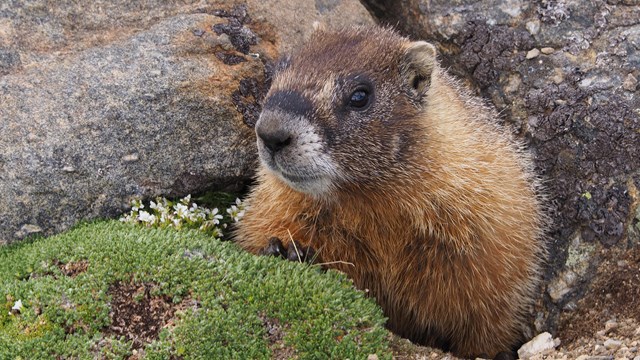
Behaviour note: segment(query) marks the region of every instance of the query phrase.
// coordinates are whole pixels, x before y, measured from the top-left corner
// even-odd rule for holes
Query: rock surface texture
[[[34,233],[48,235],[64,230],[83,219],[115,216],[127,207],[132,197],[177,196],[236,185],[250,178],[255,168],[256,154],[252,126],[260,110],[261,97],[267,89],[272,67],[280,52],[303,40],[312,30],[315,21],[330,25],[373,24],[372,18],[358,1],[274,1],[268,6],[260,1],[151,1],[138,2],[116,1],[77,2],[17,1],[0,4],[0,212],[0,244],[8,243]]]
[[[585,1],[579,0],[543,0],[531,1],[509,0],[429,0],[363,0],[367,7],[384,24],[388,24],[413,37],[430,40],[438,45],[444,63],[500,111],[506,124],[527,141],[534,155],[538,170],[544,176],[550,203],[549,250],[549,265],[537,310],[536,331],[558,331],[561,339],[572,327],[574,338],[593,335],[610,318],[638,320],[639,287],[631,285],[640,281],[640,263],[638,259],[640,236],[640,90],[640,0]]]

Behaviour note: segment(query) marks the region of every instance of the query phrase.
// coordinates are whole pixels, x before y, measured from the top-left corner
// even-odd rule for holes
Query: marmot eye
[[[365,89],[357,89],[351,94],[349,102],[349,106],[353,108],[357,108],[359,109],[365,107],[369,102],[369,92]]]

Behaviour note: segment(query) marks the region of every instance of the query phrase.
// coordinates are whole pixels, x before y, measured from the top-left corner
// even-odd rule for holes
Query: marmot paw
[[[260,255],[278,256],[291,261],[312,263],[315,258],[316,251],[311,246],[304,246],[294,240],[293,240],[286,249],[285,247],[280,239],[276,237],[271,237],[269,241],[268,245],[260,251]]]
[[[260,251],[260,255],[274,256],[278,256],[283,258],[287,258],[287,249],[283,246],[282,242],[279,238],[275,237],[271,237],[267,246]]]

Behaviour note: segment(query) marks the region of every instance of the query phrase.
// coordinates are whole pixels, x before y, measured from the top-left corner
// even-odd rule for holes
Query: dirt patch
[[[282,325],[278,319],[271,318],[263,314],[258,315],[262,321],[266,331],[267,337],[272,354],[271,358],[276,360],[283,359],[294,359],[296,358],[294,349],[286,345],[283,341],[288,325]]]
[[[136,284],[118,282],[109,287],[109,294],[112,298],[110,316],[111,324],[105,332],[110,335],[124,336],[128,340],[133,342],[132,350],[140,349],[157,338],[160,331],[165,325],[169,324],[179,304],[174,304],[168,296],[152,296],[151,291],[156,285],[148,283]]]
[[[390,348],[393,354],[393,359],[398,360],[430,359],[449,359],[454,360],[456,358],[449,354],[447,354],[439,349],[421,346],[412,343],[408,340],[392,334],[390,336]]]
[[[87,260],[83,260],[75,262],[70,262],[66,264],[59,262],[55,263],[61,271],[65,276],[74,277],[78,275],[87,271],[89,264]]]
[[[572,312],[565,312],[561,315],[558,335],[567,346],[581,338],[592,337],[595,329],[604,329],[607,322],[613,319],[633,319],[637,322],[640,322],[640,266],[640,249],[623,253],[611,249],[603,251],[603,260],[600,265],[595,279],[585,295],[578,303],[577,310]]]

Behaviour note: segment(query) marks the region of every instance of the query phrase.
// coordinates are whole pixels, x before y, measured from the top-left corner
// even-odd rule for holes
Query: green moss
[[[165,359],[178,356],[185,359],[232,358],[269,359],[275,349],[288,348],[294,356],[304,359],[363,358],[376,352],[382,359],[390,357],[382,313],[373,301],[354,289],[348,279],[336,272],[321,273],[317,267],[247,254],[231,243],[219,241],[196,231],[144,228],[112,221],[82,224],[65,234],[0,248],[0,359],[96,358],[123,359],[132,355],[132,342],[107,333],[110,322],[110,287],[118,282],[154,284],[151,296],[162,296],[179,305],[171,326],[163,330],[155,341],[145,346],[146,359]],[[87,268],[71,276],[63,272],[61,264],[84,262],[88,264]],[[275,322],[283,335],[275,341],[267,331],[266,321]],[[15,300],[21,300],[25,306],[20,314],[8,315]]]
[[[211,192],[207,192],[194,197],[193,200],[200,205],[212,208],[225,209],[234,204],[236,199],[242,197],[241,194],[213,191]]]

